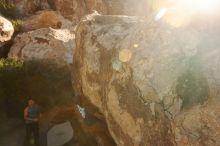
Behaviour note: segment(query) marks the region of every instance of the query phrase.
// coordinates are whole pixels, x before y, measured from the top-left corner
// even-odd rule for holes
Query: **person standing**
[[[39,124],[40,112],[39,107],[35,102],[33,99],[29,99],[28,102],[28,104],[24,111],[24,118],[26,125],[26,136],[25,145],[30,144],[30,139],[33,133],[34,138],[34,142],[35,146],[39,146]]]

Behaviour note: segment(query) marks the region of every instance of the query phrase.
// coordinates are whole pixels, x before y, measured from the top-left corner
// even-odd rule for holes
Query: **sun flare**
[[[196,14],[208,15],[206,16],[211,15],[209,16],[217,15],[218,11],[220,7],[220,1],[218,0],[168,0],[168,3],[163,4],[155,17],[155,21],[160,20],[161,18],[165,20],[165,21],[173,26],[178,27],[186,25],[192,20],[193,20],[193,16],[198,15]]]
[[[182,6],[195,11],[206,12],[210,12],[216,9],[217,9],[217,6],[218,8],[220,2],[218,1],[220,0],[183,0],[185,1],[176,0],[177,2],[179,1]]]

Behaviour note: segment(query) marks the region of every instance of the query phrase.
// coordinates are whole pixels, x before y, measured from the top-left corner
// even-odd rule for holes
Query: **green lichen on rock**
[[[16,32],[20,31],[22,27],[23,21],[19,19],[16,19],[11,21],[15,31]]]

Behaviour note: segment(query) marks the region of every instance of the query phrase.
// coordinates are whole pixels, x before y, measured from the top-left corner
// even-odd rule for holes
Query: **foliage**
[[[11,21],[15,31],[16,32],[20,31],[22,27],[23,21],[18,19],[14,20]]]
[[[46,61],[41,62],[32,60],[32,61],[11,60],[7,59],[0,59],[0,105],[1,111],[5,111],[8,116],[19,115],[21,118],[22,111],[26,104],[28,98],[32,98],[36,100],[43,109],[47,109],[54,105],[67,103],[71,100],[73,96],[71,78],[70,74],[70,70],[66,67],[57,67],[56,64]]]
[[[0,68],[1,72],[3,70],[8,70],[20,68],[22,67],[24,62],[21,60],[16,60],[18,61],[7,59],[2,59],[4,58],[0,59]]]
[[[20,30],[23,22],[22,21],[22,20],[19,19],[20,15],[20,14],[15,4],[10,0],[0,0],[0,13],[2,14],[6,17],[10,19],[11,19],[11,21],[15,30],[15,32],[21,31]]]
[[[10,0],[0,0],[0,13],[1,13],[5,16],[9,18],[16,18],[18,15],[19,14],[15,4]]]
[[[12,1],[5,0],[1,0],[0,3],[0,8],[2,9],[6,9],[4,10],[9,9],[10,9],[15,7],[14,3],[10,2]]]

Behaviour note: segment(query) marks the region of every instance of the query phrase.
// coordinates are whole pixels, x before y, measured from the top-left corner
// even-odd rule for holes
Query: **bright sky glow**
[[[215,9],[218,4],[219,4],[219,0],[183,0],[182,2],[184,6],[188,7],[192,9],[204,11],[209,11]]]
[[[155,17],[154,20],[157,21],[161,19],[165,20],[167,23],[175,27],[179,27],[184,26],[188,24],[193,20],[195,15],[200,14],[201,16],[201,14],[207,17],[208,15],[212,16],[214,15],[218,15],[218,11],[220,8],[220,0],[166,0],[169,2],[164,4],[163,4],[159,10],[159,11]]]

